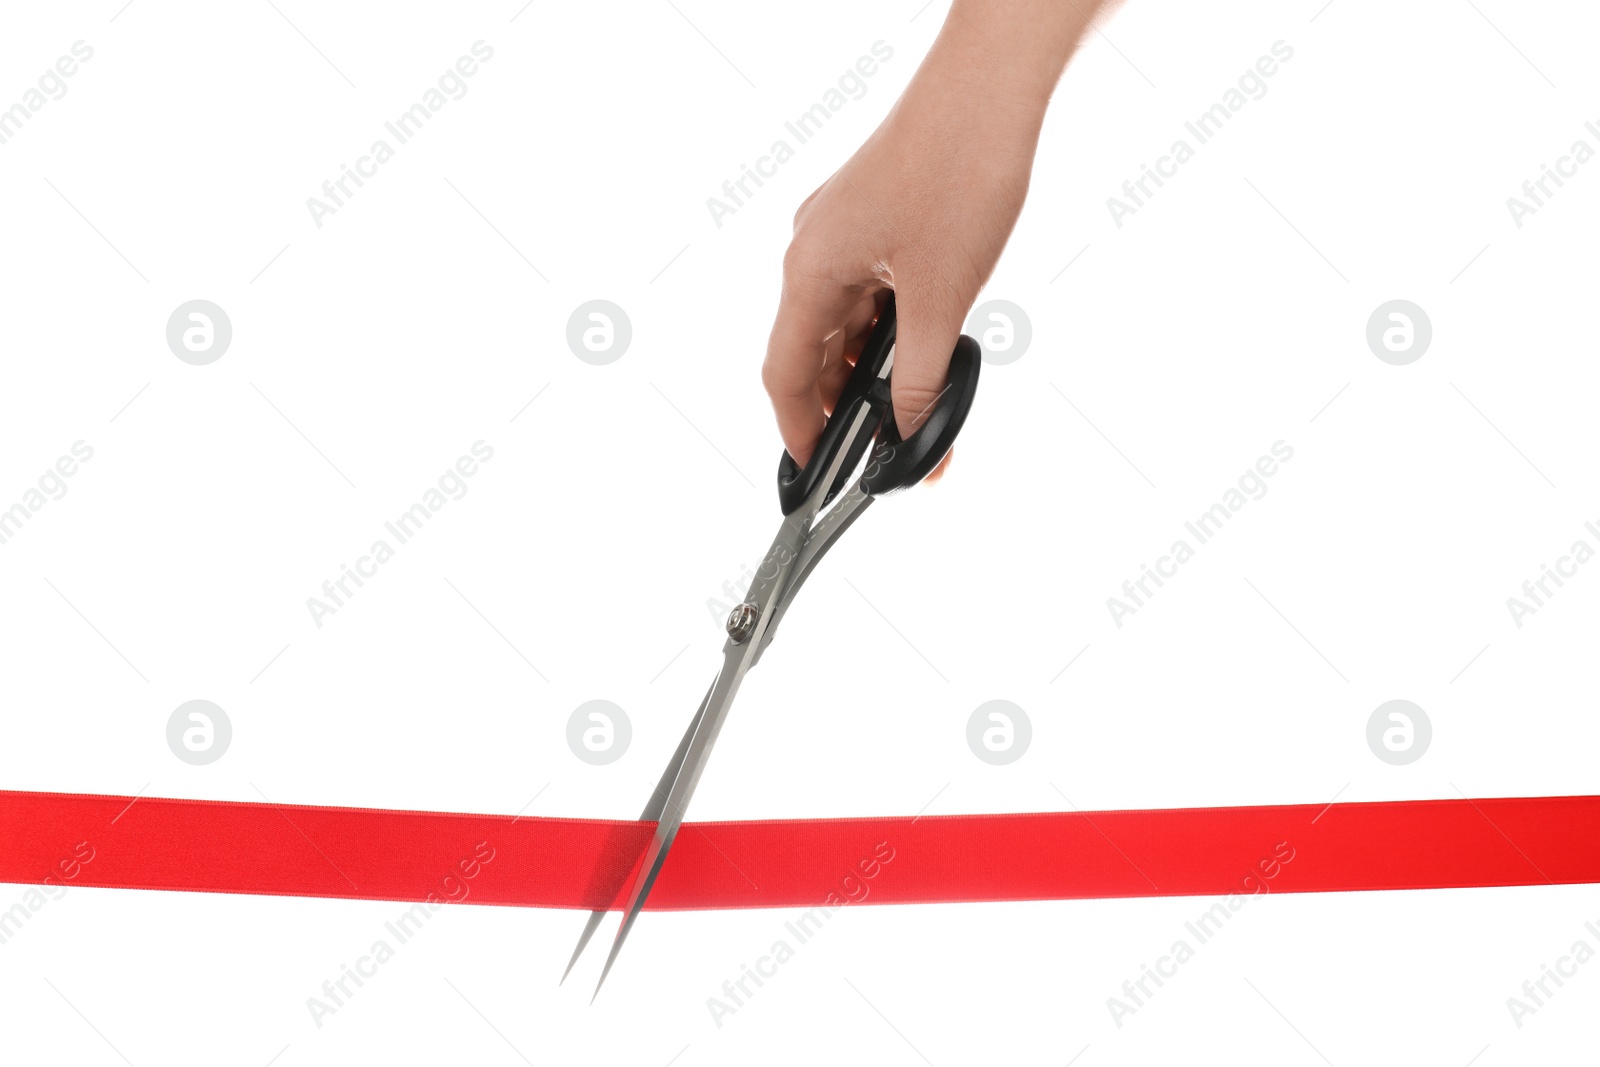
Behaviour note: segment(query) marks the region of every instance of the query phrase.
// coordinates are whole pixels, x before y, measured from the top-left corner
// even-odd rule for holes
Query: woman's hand
[[[937,42],[886,120],[844,166],[802,203],[795,217],[794,236],[784,260],[782,296],[762,372],[784,444],[797,463],[806,463],[870,329],[886,289],[895,292],[898,328],[891,388],[894,414],[903,435],[915,430],[939,396],[963,321],[994,268],[1023,206],[1046,104],[1062,68],[1099,3],[957,0]]]

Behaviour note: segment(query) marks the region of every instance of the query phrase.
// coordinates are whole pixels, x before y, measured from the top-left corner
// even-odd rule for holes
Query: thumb
[[[924,422],[945,389],[949,365],[967,310],[947,285],[936,288],[897,293],[897,326],[896,345],[891,381],[891,398],[896,424],[902,438],[907,438]]]

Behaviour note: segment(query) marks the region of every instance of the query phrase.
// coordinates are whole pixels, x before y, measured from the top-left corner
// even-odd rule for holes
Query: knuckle
[[[797,207],[792,218],[792,230],[797,233],[801,228],[810,208],[826,187],[826,182],[809,194]]]
[[[770,396],[779,397],[793,396],[803,392],[804,383],[792,360],[774,354],[768,356],[761,367],[761,378],[764,389]]]
[[[773,358],[769,356],[763,363],[761,369],[761,380],[764,388],[768,394],[774,395],[779,391],[780,373],[777,369]]]
[[[940,389],[922,382],[903,383],[895,392],[894,397],[895,406],[903,415],[908,416],[913,420],[920,421],[920,417],[936,402],[940,394]]]
[[[783,274],[788,284],[810,281],[817,276],[820,263],[820,256],[810,241],[798,237],[789,244],[784,254],[782,264]]]

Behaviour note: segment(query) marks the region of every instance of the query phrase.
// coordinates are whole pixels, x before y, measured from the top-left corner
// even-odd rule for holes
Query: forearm
[[[960,112],[980,110],[1022,123],[1039,124],[1065,66],[1096,20],[1104,18],[1121,0],[954,0],[942,29],[907,90],[906,96],[917,99],[929,97]]]

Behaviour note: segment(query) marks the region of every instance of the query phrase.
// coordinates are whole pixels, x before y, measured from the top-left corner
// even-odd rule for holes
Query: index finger
[[[837,283],[786,281],[763,365],[762,380],[773,405],[781,438],[791,457],[802,466],[808,462],[825,424],[825,410],[820,379],[830,353],[837,352],[841,360],[848,315],[861,294]]]

